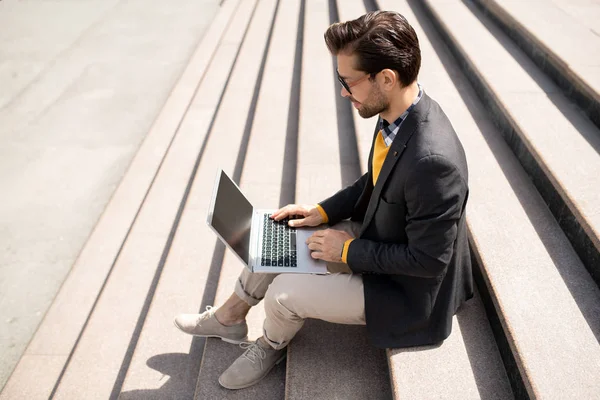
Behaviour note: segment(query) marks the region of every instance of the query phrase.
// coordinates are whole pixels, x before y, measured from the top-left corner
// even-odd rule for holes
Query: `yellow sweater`
[[[386,146],[383,137],[382,131],[379,131],[376,138],[374,147],[372,163],[373,186],[375,186],[385,159],[389,151],[390,146]],[[341,258],[344,263],[347,263],[347,256],[350,243],[355,239],[348,239],[344,244],[342,252]],[[324,223],[328,222],[328,217],[323,208],[318,204],[317,207],[323,218]]]
[[[375,186],[385,159],[389,151],[390,146],[386,146],[383,137],[382,131],[379,131],[375,143],[374,147],[372,164],[373,178],[373,186]]]

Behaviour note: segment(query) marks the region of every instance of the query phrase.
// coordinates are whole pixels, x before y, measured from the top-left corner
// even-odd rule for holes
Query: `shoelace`
[[[212,311],[213,307],[209,305],[210,306],[206,306],[206,311],[199,315],[199,316],[196,322],[196,326],[200,325],[201,322],[211,317],[214,313]]]
[[[246,350],[242,356],[247,359],[253,363],[258,359],[260,362],[261,370],[263,367],[263,361],[266,357],[266,351],[256,343],[250,342],[243,342],[238,345],[242,348]]]

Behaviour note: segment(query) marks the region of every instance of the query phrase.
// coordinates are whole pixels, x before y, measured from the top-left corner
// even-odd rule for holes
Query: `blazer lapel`
[[[393,168],[400,158],[406,148],[409,141],[417,129],[418,125],[425,117],[429,108],[429,97],[424,93],[422,98],[408,115],[401,125],[396,137],[392,143],[384,162],[371,196],[361,228],[359,238],[364,233],[370,222],[378,205],[382,190]],[[368,169],[372,169],[371,164]]]

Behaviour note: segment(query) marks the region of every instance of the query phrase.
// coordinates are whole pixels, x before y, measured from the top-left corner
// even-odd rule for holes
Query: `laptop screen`
[[[212,217],[208,222],[248,266],[249,260],[250,237],[253,209],[252,205],[244,196],[229,177],[221,170],[214,202],[214,207]]]

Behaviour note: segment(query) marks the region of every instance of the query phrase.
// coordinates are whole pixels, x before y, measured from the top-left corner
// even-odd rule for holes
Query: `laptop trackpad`
[[[308,270],[312,273],[318,273],[325,274],[327,270],[325,261],[313,259],[310,254],[306,241],[314,232],[326,228],[297,228],[297,250],[298,265],[302,266],[302,270]]]

